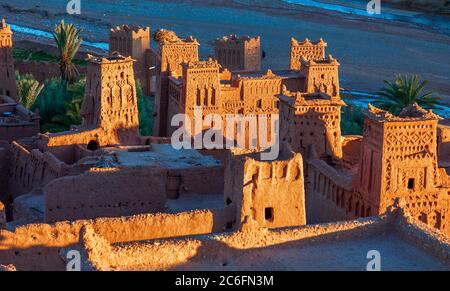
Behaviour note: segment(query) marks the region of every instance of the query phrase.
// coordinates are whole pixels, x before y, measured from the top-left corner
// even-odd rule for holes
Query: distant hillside
[[[383,2],[387,2],[400,5],[419,10],[441,13],[450,15],[450,0],[383,0]]]

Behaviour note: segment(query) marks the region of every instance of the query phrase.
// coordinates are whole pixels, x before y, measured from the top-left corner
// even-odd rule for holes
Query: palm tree
[[[69,84],[77,80],[79,76],[78,70],[72,61],[81,45],[82,41],[82,38],[80,38],[81,29],[77,29],[73,24],[65,24],[63,19],[59,24],[55,25],[54,31],[52,33],[53,37],[57,44],[60,56],[59,63],[61,75],[61,80],[65,87]]]
[[[21,104],[28,109],[30,109],[36,101],[37,97],[41,92],[45,85],[40,83],[34,79],[33,75],[29,74],[21,75],[16,71],[16,81],[18,93],[20,100]]]
[[[422,107],[428,109],[433,109],[439,102],[440,98],[432,95],[432,92],[422,93],[428,81],[423,80],[422,81],[418,75],[397,75],[394,82],[384,81],[387,86],[383,88],[377,93],[382,98],[372,103],[376,106],[382,109],[389,111],[393,114],[398,115],[401,111],[404,108],[415,103],[419,104]]]

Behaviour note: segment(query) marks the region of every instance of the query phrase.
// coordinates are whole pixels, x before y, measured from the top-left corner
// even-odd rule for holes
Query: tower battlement
[[[215,39],[214,44],[215,58],[225,67],[231,71],[259,71],[261,66],[260,45],[260,36],[253,37],[247,36],[228,35]]]
[[[306,60],[320,60],[325,58],[325,48],[327,47],[327,43],[320,37],[319,41],[313,42],[306,38],[302,41],[299,41],[294,38],[291,38],[290,64],[289,68],[293,70],[299,70],[302,64],[301,59],[303,58]]]

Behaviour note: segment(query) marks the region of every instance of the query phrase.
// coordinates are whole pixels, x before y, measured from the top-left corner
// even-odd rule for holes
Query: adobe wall
[[[115,217],[132,215],[142,213],[152,213],[164,210],[164,206],[166,201],[166,193],[165,177],[162,177],[161,169],[153,168],[132,168],[128,169],[110,168],[105,169],[97,168],[93,168],[89,172],[76,176],[70,176],[57,179],[51,182],[44,188],[45,202],[45,221],[50,222],[62,220],[67,220],[86,219],[100,217]]]
[[[26,137],[30,137],[36,135],[40,130],[39,122],[35,123],[28,123],[22,124],[6,125],[4,124],[0,125],[0,136],[2,140],[5,140],[10,142],[21,139]]]
[[[331,243],[364,237],[384,232],[387,227],[387,220],[383,217],[372,217],[355,221],[324,224],[272,230],[257,227],[238,231],[228,234],[221,234],[204,236],[197,238],[171,239],[158,240],[157,242],[148,242],[130,246],[112,246],[102,235],[91,228],[86,227],[80,236],[80,244],[89,269],[103,270],[186,270],[190,264],[196,266],[196,263],[208,263],[219,268],[223,268],[224,264],[232,262],[244,252],[250,252],[272,247],[287,245],[299,247],[324,243]]]
[[[80,238],[79,236],[81,228],[86,225],[93,227],[95,231],[107,239],[110,243],[135,241],[203,234],[208,234],[214,232],[222,232],[225,228],[225,224],[232,216],[230,209],[219,209],[217,210],[200,210],[171,214],[164,213],[146,214],[127,217],[109,218],[101,218],[92,220],[64,221],[51,224],[31,224],[19,227],[13,230],[0,230],[0,264],[14,264],[18,270],[65,270],[66,268],[59,252],[60,248],[75,247]]]
[[[446,120],[446,125],[442,124],[438,124],[438,133],[437,131],[438,139],[438,160],[439,162],[443,162],[445,163],[444,167],[449,168],[450,168],[450,126],[449,121]]]
[[[171,168],[166,170],[166,177],[175,177],[179,178],[178,188],[179,194],[199,194],[203,195],[216,194],[223,194],[224,188],[224,171],[223,167],[218,166],[214,167],[203,167],[183,169],[177,169]]]
[[[226,166],[224,195],[226,204],[235,207],[236,211],[235,226],[239,228],[249,216],[261,226],[273,228],[306,224],[303,172],[303,163],[301,155],[288,152],[280,153],[279,159],[272,161],[259,160],[259,153],[253,153],[236,149],[231,152]]]
[[[354,135],[350,136],[342,136],[342,161],[344,166],[349,169],[354,169],[358,167],[362,143],[362,136],[359,136]]]
[[[0,142],[0,203],[2,202],[6,203],[8,201],[7,192],[8,183],[9,171],[9,158],[8,160],[9,155],[8,150],[9,146],[7,145],[2,145]]]
[[[67,174],[68,168],[67,164],[59,160],[54,156],[47,152],[42,153],[40,150],[34,149],[30,151],[16,142],[12,142],[10,149],[10,172],[8,186],[8,194],[13,198],[15,198],[30,191],[36,187],[41,187],[52,180]]]
[[[22,74],[32,74],[37,81],[42,82],[49,79],[56,78],[60,77],[61,73],[60,72],[59,64],[57,63],[42,62],[36,61],[18,60],[14,60],[15,70]],[[86,67],[77,65],[76,66],[80,74],[86,74]]]
[[[362,216],[370,216],[372,212],[367,213],[367,210],[364,205],[362,197],[356,196],[352,188],[352,176],[348,174],[338,171],[321,160],[306,160],[307,181],[306,198],[307,220],[308,224],[315,223],[319,223],[352,219]]]

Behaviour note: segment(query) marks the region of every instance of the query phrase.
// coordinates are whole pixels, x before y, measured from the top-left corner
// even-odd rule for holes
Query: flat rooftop
[[[169,144],[152,144],[150,148],[146,150],[146,147],[119,147],[103,148],[107,153],[111,155],[109,158],[115,157],[111,162],[112,165],[117,166],[160,166],[166,168],[180,168],[178,169],[193,167],[207,167],[220,166],[221,162],[210,156],[205,156],[194,149],[184,149],[178,150],[174,148]]]

